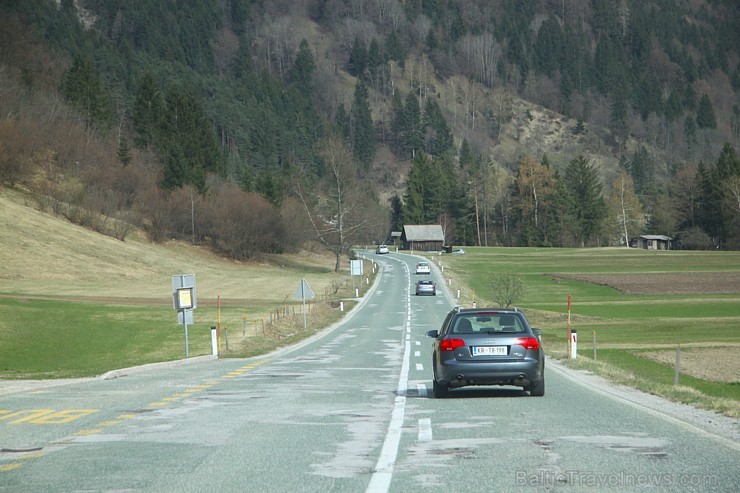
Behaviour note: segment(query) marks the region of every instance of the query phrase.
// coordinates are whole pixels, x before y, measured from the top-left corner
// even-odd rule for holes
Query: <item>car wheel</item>
[[[437,382],[437,380],[433,380],[433,393],[435,398],[444,398],[448,396],[448,387]]]
[[[545,392],[545,381],[544,376],[541,380],[534,382],[529,386],[524,389],[528,390],[531,396],[544,396]]]

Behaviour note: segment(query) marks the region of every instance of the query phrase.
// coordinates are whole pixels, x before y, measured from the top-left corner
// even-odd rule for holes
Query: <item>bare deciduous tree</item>
[[[620,170],[612,185],[612,191],[608,201],[612,225],[617,232],[618,230],[619,243],[625,246],[629,246],[630,236],[634,236],[641,229],[645,222],[644,216],[640,202],[635,193],[632,179],[624,170]]]
[[[525,290],[524,284],[522,278],[513,274],[497,273],[492,273],[489,277],[489,285],[493,301],[501,307],[510,308],[524,294]]]
[[[360,198],[361,194],[357,181],[356,163],[351,152],[340,139],[332,138],[323,145],[322,156],[326,162],[327,178],[315,192],[308,192],[298,184],[295,191],[303,204],[316,240],[336,256],[335,272],[339,272],[342,257],[348,254],[353,245],[361,239],[366,231],[369,221]]]

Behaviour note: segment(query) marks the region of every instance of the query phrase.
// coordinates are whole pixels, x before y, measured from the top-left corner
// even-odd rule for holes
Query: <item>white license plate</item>
[[[492,356],[503,356],[507,355],[507,346],[472,346],[472,355],[475,356],[487,355]]]

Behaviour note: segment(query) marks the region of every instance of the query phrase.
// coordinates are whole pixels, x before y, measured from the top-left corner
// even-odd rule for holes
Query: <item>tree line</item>
[[[647,233],[668,235],[674,239],[674,247],[691,249],[738,248],[740,243],[740,158],[732,146],[726,143],[717,162],[709,165],[701,162],[683,169],[673,176],[664,191],[651,187],[640,190],[633,175],[641,160],[647,159],[644,149],[638,150],[609,183],[603,183],[595,166],[584,156],[575,157],[561,172],[550,164],[546,155],[539,159],[526,155],[520,160],[516,176],[512,176],[493,163],[483,163],[480,156],[459,168],[447,160],[422,153],[414,159],[403,201],[396,197],[392,224],[441,223],[449,244],[496,246],[580,247],[589,246],[632,245],[637,236]],[[464,164],[465,143],[459,161]]]
[[[58,123],[79,138],[56,156],[43,191],[63,201],[136,221],[157,240],[183,236],[239,258],[290,249],[308,237],[329,242],[343,255],[348,241],[383,241],[403,224],[441,222],[451,243],[567,246],[620,244],[645,231],[681,236],[684,247],[737,246],[736,157],[732,144],[714,153],[719,135],[737,136],[737,108],[718,116],[714,103],[720,97],[701,81],[714,76],[736,90],[740,78],[728,39],[715,35],[732,31],[722,14],[737,12],[733,2],[715,2],[714,11],[691,13],[714,24],[689,24],[669,2],[568,2],[542,10],[533,2],[386,1],[373,3],[321,1],[300,3],[318,25],[344,35],[344,43],[331,48],[335,63],[353,77],[351,98],[332,97],[333,81],[306,38],[291,38],[276,16],[287,3],[234,0],[219,3],[187,2],[177,7],[163,2],[84,2],[96,15],[95,30],[82,27],[73,1],[0,2],[5,13],[4,64],[9,67],[6,115],[28,114],[58,88],[69,110]],[[502,87],[580,120],[576,132],[584,132],[583,122],[608,126],[621,166],[613,182],[601,183],[604,173],[581,155],[557,171],[545,155],[500,164],[483,153],[510,118],[511,109],[492,113],[476,128],[475,101],[466,101],[470,114],[450,125],[451,111],[441,106],[429,78],[408,63],[422,55],[431,60],[436,78],[459,73],[492,90]],[[657,146],[628,149],[625,142],[639,128],[663,129],[658,151],[674,147],[694,160],[672,165],[668,182],[657,180]],[[410,162],[407,182],[389,204],[380,202],[374,171],[386,148],[396,163]],[[2,160],[5,183],[25,180],[17,156]],[[54,148],[50,131],[43,146],[3,143],[12,153],[30,155],[40,147]],[[393,67],[416,72],[406,92],[394,86]],[[46,56],[45,66],[21,53],[30,43]],[[46,74],[60,69],[51,61],[56,53],[64,53],[56,88]],[[3,119],[6,136],[18,134],[21,118]],[[354,173],[354,180],[338,180],[348,168]],[[88,143],[97,138],[100,149],[92,152]],[[360,215],[359,210],[376,210],[372,217]],[[346,160],[339,174],[336,155]],[[116,152],[101,158],[109,144]]]

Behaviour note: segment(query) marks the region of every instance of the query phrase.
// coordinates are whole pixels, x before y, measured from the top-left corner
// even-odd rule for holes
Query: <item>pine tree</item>
[[[434,156],[441,156],[452,150],[454,146],[454,139],[447,123],[436,100],[432,98],[428,98],[425,105],[424,114],[424,125],[426,129],[426,141],[424,147],[426,151]]]
[[[654,164],[653,160],[645,146],[641,145],[635,152],[630,163],[629,170],[634,186],[634,190],[639,194],[645,192],[648,187],[654,183]]]
[[[313,91],[313,84],[312,79],[316,64],[313,54],[310,49],[307,41],[303,39],[300,44],[299,48],[296,55],[290,75],[291,82],[297,86],[304,95],[310,95]]]
[[[164,106],[160,89],[151,72],[145,72],[138,87],[134,103],[132,118],[132,122],[135,133],[134,143],[137,147],[146,148],[154,144],[159,140],[164,114]]]
[[[354,101],[352,110],[354,127],[353,152],[356,159],[367,169],[372,161],[374,157],[376,149],[374,126],[371,113],[368,96],[368,91],[366,85],[360,79],[355,88]]]
[[[201,192],[205,192],[207,173],[223,173],[224,158],[218,143],[213,126],[206,116],[204,107],[191,90],[184,90],[174,85],[167,94],[165,117],[162,126],[162,152],[170,162],[167,166],[173,176],[164,181],[178,187],[189,183]]]
[[[421,111],[418,99],[412,90],[408,94],[405,100],[402,125],[401,124],[402,134],[402,148],[406,154],[405,158],[411,158],[423,148],[423,126],[421,116]]]
[[[62,89],[65,96],[82,114],[86,125],[100,124],[107,125],[111,123],[114,114],[113,105],[108,95],[103,89],[99,78],[90,60],[77,54],[74,58],[73,64],[65,75]]]
[[[699,102],[696,119],[696,124],[699,129],[716,129],[717,125],[714,110],[711,102],[708,96],[704,94]]]
[[[684,135],[687,146],[691,150],[697,142],[696,131],[697,133],[697,128],[696,122],[692,116],[688,115],[684,122]]]
[[[129,149],[128,141],[125,135],[120,135],[117,151],[117,156],[119,160],[124,167],[128,165],[132,161],[132,157],[130,147]]]
[[[348,72],[355,77],[359,77],[364,73],[368,63],[368,53],[365,45],[359,37],[356,37],[353,42],[349,58],[348,68]]]
[[[576,235],[582,247],[593,241],[597,240],[603,226],[603,222],[606,216],[606,205],[602,193],[602,185],[599,180],[595,169],[584,156],[579,156],[571,161],[565,171],[565,177],[566,187],[571,197],[570,206],[570,213],[573,218]]]
[[[700,220],[699,223],[703,230],[711,237],[717,240],[721,232],[720,208],[718,205],[716,193],[716,185],[713,179],[712,173],[706,166],[702,160],[698,165],[695,180],[700,193],[698,201],[698,207]]]
[[[542,24],[538,31],[534,48],[535,58],[535,66],[537,71],[551,78],[560,65],[563,34],[558,20],[553,16],[549,16]]]
[[[404,137],[406,117],[404,105],[399,91],[395,91],[392,100],[391,138],[390,146],[399,154],[402,154],[404,150]]]
[[[340,134],[343,138],[345,143],[349,144],[350,140],[350,119],[348,114],[343,103],[340,103],[335,116],[335,124]]]

